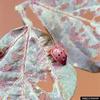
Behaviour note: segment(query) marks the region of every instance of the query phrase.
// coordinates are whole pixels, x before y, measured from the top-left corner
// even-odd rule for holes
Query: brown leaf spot
[[[63,22],[67,19],[69,18],[67,16],[63,16],[61,19],[62,23]]]
[[[39,99],[42,100],[50,100],[50,99],[45,93],[41,93],[39,96]]]
[[[100,22],[100,16],[97,16],[93,19],[97,22]]]
[[[47,95],[43,93],[39,95],[39,99],[41,100],[45,100],[46,96]]]
[[[91,46],[91,48],[98,49],[100,48],[100,43],[98,43],[96,44]]]
[[[65,3],[61,5],[60,10],[64,10],[68,8],[69,6],[69,4],[67,3]]]
[[[75,0],[75,4],[78,5],[83,3],[85,1],[83,0]]]
[[[84,32],[84,28],[81,28],[79,31],[80,33]]]
[[[7,71],[11,71],[12,67],[12,66],[8,64],[9,65],[6,64],[2,69],[2,71],[5,71],[3,72]]]
[[[85,18],[87,19],[92,20],[95,15],[95,12],[88,10],[82,10],[81,12],[80,10],[80,15]]]

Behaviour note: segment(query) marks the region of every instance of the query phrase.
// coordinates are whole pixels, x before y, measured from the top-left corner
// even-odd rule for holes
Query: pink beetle
[[[67,55],[66,51],[63,46],[57,43],[58,44],[56,44],[50,49],[49,54],[52,58],[54,62],[56,62],[62,65],[66,65],[67,59]]]

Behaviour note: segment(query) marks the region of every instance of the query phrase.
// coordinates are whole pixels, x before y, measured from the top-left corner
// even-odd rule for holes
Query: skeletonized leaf
[[[100,52],[100,43],[98,27],[100,26],[100,24],[90,20],[87,18],[83,17],[80,15],[78,16],[77,14],[75,17],[74,13],[76,12],[73,12],[73,14],[65,12],[63,12],[52,7],[46,6],[40,3],[37,4],[39,5],[35,4],[33,6],[33,10],[35,10],[43,24],[44,24],[44,27],[47,28],[52,35],[53,36],[54,36],[56,40],[61,41],[68,50],[70,62],[76,66],[77,67],[88,71],[95,72],[100,72],[100,60],[98,61],[96,61],[93,59],[97,57]],[[93,9],[90,11],[94,11],[96,16],[99,14],[95,12],[98,10],[98,6]],[[39,10],[41,10],[41,14],[37,12],[39,12]],[[86,11],[88,11],[87,9]]]
[[[36,2],[38,2],[42,3],[47,6],[51,6],[57,9],[59,9],[63,11],[72,12],[79,9],[84,8],[95,6],[99,6],[100,5],[100,1],[98,0],[92,0],[92,3],[91,0],[36,0]],[[33,1],[35,0],[31,0]]]
[[[11,100],[40,100],[39,98],[41,95],[41,93],[45,93],[48,97],[48,99],[59,100],[57,99],[63,100],[63,98],[67,98],[69,99],[73,95],[76,85],[76,75],[75,71],[71,65],[69,64],[65,66],[61,67],[61,69],[55,69],[55,68],[52,64],[50,58],[49,60],[47,53],[45,52],[45,48],[40,45],[45,43],[43,42],[48,42],[47,41],[44,34],[44,36],[42,36],[43,33],[39,31],[33,29],[29,27],[20,27],[22,28],[15,29],[6,34],[0,41],[0,47],[3,48],[8,47],[6,54],[3,57],[0,62],[0,97],[4,100],[10,99]],[[41,81],[44,84],[49,85],[48,83],[49,79],[46,79],[47,75],[47,73],[49,73],[52,81],[53,88],[48,94],[46,90],[46,89],[37,84]],[[54,94],[58,94],[56,96],[56,98]],[[44,41],[42,40],[40,40],[44,38]],[[51,70],[48,69],[50,68]],[[9,41],[8,39],[9,37]]]

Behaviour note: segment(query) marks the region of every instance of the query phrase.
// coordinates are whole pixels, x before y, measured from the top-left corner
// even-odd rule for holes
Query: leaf
[[[59,100],[57,99],[64,100],[70,100],[74,93],[76,86],[76,81],[77,81],[76,77],[76,73],[74,69],[73,70],[73,66],[70,66],[72,65],[68,63],[68,64],[61,69],[54,70],[55,75],[56,75],[57,79],[56,82],[58,80],[59,85],[58,83],[60,89],[59,92],[61,93],[62,97],[56,96],[58,95],[57,92],[54,91],[58,91],[56,87],[58,86],[56,84],[54,84],[54,88],[52,93],[50,94],[51,100]]]
[[[99,28],[100,24],[95,21],[95,17],[98,16],[99,16],[99,9],[100,7],[96,2],[95,5],[91,4],[89,1],[88,4],[90,3],[90,7],[88,7],[88,5],[84,8],[81,8],[77,10],[76,9],[74,10],[73,8],[73,12],[71,11],[66,11],[66,12],[61,10],[56,6],[54,7],[42,4],[45,2],[41,3],[39,3],[43,1],[40,1],[32,6],[34,12],[34,9],[39,17],[39,18],[42,22],[45,28],[47,28],[53,37],[55,37],[55,39],[62,42],[68,51],[70,62],[72,64],[79,68],[92,72],[100,72],[100,67],[99,63],[100,61],[96,62],[93,59],[97,56],[100,51],[99,51],[100,46],[100,42],[99,33],[100,35]],[[41,10],[41,14],[37,13],[40,11],[38,10]],[[60,1],[59,2],[60,4]]]
[[[47,6],[56,7],[54,8],[59,9],[63,11],[70,12],[74,12],[72,11],[78,10],[82,8],[87,8],[93,6],[99,6],[100,4],[99,0],[92,0],[92,2],[89,0],[36,0],[36,2],[41,3],[42,3]],[[31,0],[33,1],[35,0]]]
[[[51,42],[48,36],[37,29],[34,29],[34,26],[33,28],[24,26],[25,27],[22,27],[14,29],[8,33],[3,37],[2,37],[0,41],[0,45],[1,49],[8,47],[6,53],[0,62],[0,96],[2,100],[27,100],[40,100],[41,95],[44,94],[49,98],[55,100],[57,100],[61,98],[61,100],[63,100],[63,98],[71,98],[72,94],[73,95],[76,85],[76,75],[75,71],[71,65],[69,64],[60,69],[55,69],[55,68],[52,64],[51,60],[49,59],[46,51],[45,50],[49,45]],[[48,84],[50,80],[51,80],[52,87],[53,86],[51,90],[47,92],[47,90],[42,86],[38,84],[41,81],[45,86],[47,83],[47,86],[51,84]],[[60,92],[61,91],[60,87],[62,85],[62,89],[64,94],[63,96]],[[51,79],[49,80],[48,78],[46,79],[48,72],[49,74]],[[54,94],[57,94],[55,98]],[[58,80],[59,82],[55,82]],[[58,84],[60,83],[60,86],[59,85]],[[59,71],[62,70],[61,72]],[[46,42],[46,46],[45,44]]]
[[[0,41],[0,56],[1,54],[0,61],[0,97],[4,100],[10,99],[13,100],[40,100],[45,98],[47,100],[70,100],[74,93],[76,85],[77,78],[76,77],[76,73],[73,67],[74,66],[92,72],[100,72],[100,62],[99,58],[100,50],[100,38],[99,27],[100,25],[98,21],[99,21],[99,1],[97,0],[93,0],[93,3],[88,0],[56,0],[58,1],[50,0],[38,0],[38,2],[36,1],[34,5],[32,5],[33,12],[35,10],[43,24],[45,29],[50,33],[48,35],[44,33],[39,29],[32,26],[27,25],[19,28],[14,29],[5,35]],[[52,60],[49,57],[47,52],[50,47],[52,46],[52,42],[51,37],[50,39],[50,34],[53,36],[56,42],[57,41],[61,41],[64,45],[68,51],[68,61],[67,65],[58,67],[58,68],[52,64]],[[49,90],[47,87],[49,84]],[[26,15],[25,18],[27,19]]]

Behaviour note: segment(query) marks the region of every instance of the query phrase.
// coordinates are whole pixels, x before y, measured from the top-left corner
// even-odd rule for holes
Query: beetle
[[[65,49],[61,44],[57,43],[53,45],[49,51],[49,57],[50,55],[54,63],[55,62],[56,62],[60,64],[61,65],[66,65],[67,59],[67,53]]]
[[[7,52],[7,50],[10,48],[8,47],[3,47],[5,48],[0,48],[0,60],[4,57]]]
[[[0,49],[0,59],[2,59],[4,55],[4,51],[3,53],[2,49]]]

